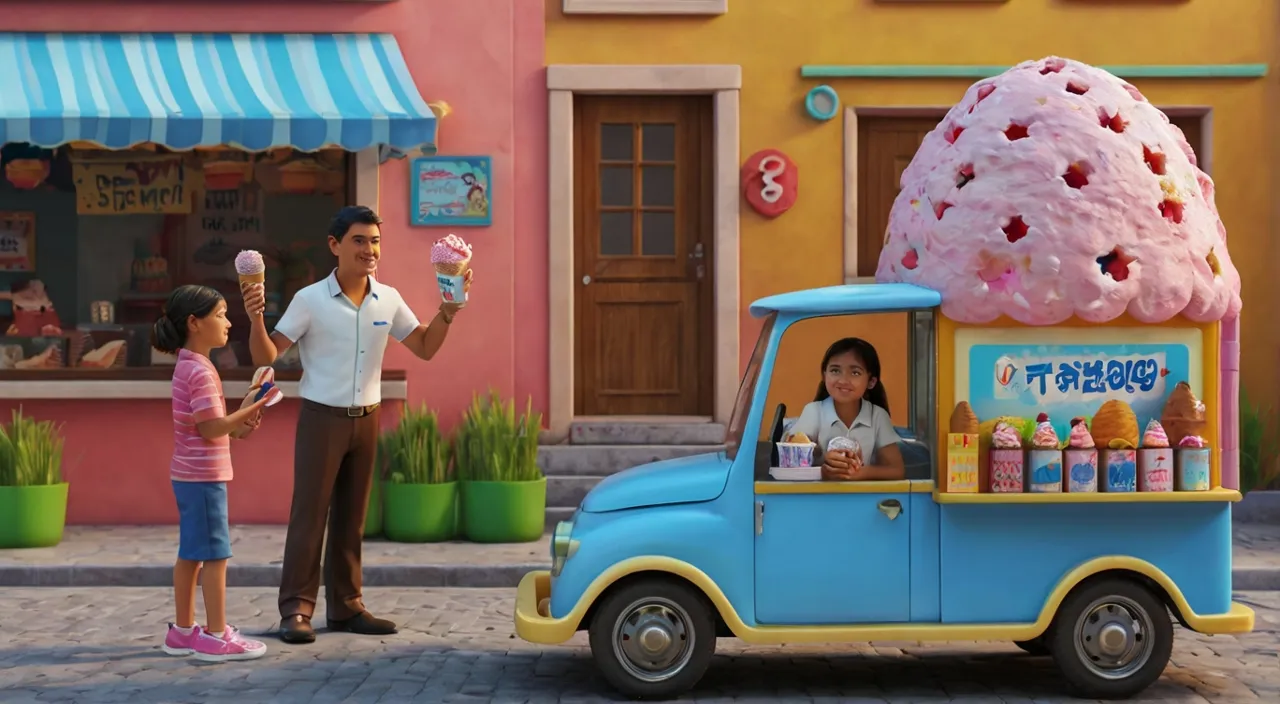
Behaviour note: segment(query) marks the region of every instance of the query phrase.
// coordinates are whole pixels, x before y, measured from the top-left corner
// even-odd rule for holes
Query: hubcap
[[[661,682],[673,677],[685,667],[691,658],[694,635],[689,626],[691,620],[687,612],[677,604],[664,598],[650,597],[635,601],[624,610],[615,625],[613,643],[615,658],[631,676],[646,682]]]
[[[1152,639],[1153,627],[1150,615],[1139,605],[1126,597],[1114,595],[1097,599],[1085,609],[1076,624],[1076,652],[1081,662],[1094,674],[1105,679],[1117,680],[1129,677],[1143,667],[1150,658],[1154,644]]]

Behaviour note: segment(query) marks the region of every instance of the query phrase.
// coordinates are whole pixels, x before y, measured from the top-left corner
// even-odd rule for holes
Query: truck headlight
[[[557,578],[563,569],[565,562],[575,554],[578,548],[578,541],[572,538],[573,523],[568,521],[561,521],[556,525],[551,543],[552,570],[551,575]]]

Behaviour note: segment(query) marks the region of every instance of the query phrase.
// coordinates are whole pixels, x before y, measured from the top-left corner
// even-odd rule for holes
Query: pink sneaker
[[[242,637],[238,630],[228,625],[225,632],[219,637],[202,630],[193,645],[194,655],[198,660],[215,662],[256,659],[266,654],[266,647],[264,643]]]
[[[195,642],[203,632],[201,627],[197,624],[192,627],[189,633],[185,634],[174,623],[169,623],[162,649],[166,654],[174,656],[186,656],[194,653]]]

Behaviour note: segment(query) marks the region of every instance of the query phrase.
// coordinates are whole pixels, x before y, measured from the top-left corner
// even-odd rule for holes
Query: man
[[[279,592],[280,636],[286,643],[310,643],[316,639],[311,623],[319,588],[321,551],[328,517],[328,536],[323,565],[329,629],[379,636],[397,632],[396,624],[369,614],[362,602],[361,554],[364,523],[373,475],[379,427],[381,368],[388,337],[396,338],[422,360],[430,360],[442,345],[460,305],[443,302],[431,323],[422,326],[396,289],[375,280],[381,241],[381,219],[368,207],[350,206],[340,209],[331,222],[327,241],[338,265],[327,278],[298,291],[272,333],[267,332],[263,318],[265,295],[262,283],[245,286],[244,303],[251,320],[250,346],[255,366],[269,365],[293,344],[299,344],[303,373],[299,391],[302,401],[295,442],[293,495]],[[469,291],[472,275],[468,270],[463,287]]]

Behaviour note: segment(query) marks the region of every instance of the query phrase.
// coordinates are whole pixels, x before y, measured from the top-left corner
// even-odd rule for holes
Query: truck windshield
[[[775,311],[766,318],[755,347],[746,369],[734,406],[726,436],[726,457],[731,460],[735,458],[742,439],[744,428],[750,409],[755,388],[759,377],[764,355],[768,346],[768,341],[777,316]]]

